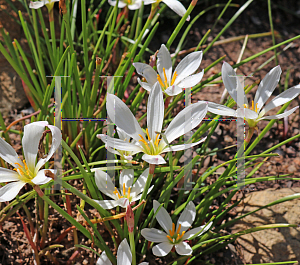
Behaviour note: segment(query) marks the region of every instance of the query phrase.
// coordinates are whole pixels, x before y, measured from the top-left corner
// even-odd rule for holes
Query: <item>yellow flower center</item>
[[[160,147],[159,146],[159,141],[160,143],[161,139],[159,139],[159,134],[156,134],[156,136],[154,142],[151,139],[147,128],[146,130],[148,141],[140,134],[139,135],[141,139],[139,141],[141,142],[145,153],[151,155],[156,155],[160,153],[162,151]]]
[[[167,89],[168,87],[173,85],[176,79],[176,78],[178,75],[175,70],[175,73],[174,71],[173,77],[170,84],[168,82],[165,70],[165,68],[163,68],[164,79],[164,83],[162,80],[159,74],[157,74],[157,79],[161,86],[163,91]]]
[[[132,0],[127,0],[127,4],[130,5],[132,4]]]
[[[20,176],[20,180],[26,181],[27,182],[31,182],[31,179],[35,178],[34,177],[33,173],[30,171],[25,161],[24,159],[23,162],[24,166],[23,166],[19,163],[14,163],[19,167],[17,168],[12,169],[17,172]]]
[[[172,230],[169,230],[169,235],[166,236],[172,244],[179,243],[184,235],[185,233],[185,231],[183,231],[180,235],[181,225],[180,223],[179,226],[176,232],[175,229],[175,225],[176,224],[172,223]]]
[[[115,186],[115,191],[113,193],[117,195],[118,199],[125,198],[127,198],[130,202],[130,197],[131,187],[128,188],[127,193],[127,197],[126,194],[126,190],[125,183],[123,183],[123,196],[121,196],[121,195],[116,187]]]
[[[257,108],[258,103],[255,104],[255,110],[254,107],[254,102],[252,99],[252,107],[251,107],[248,109],[252,110],[256,112],[258,111],[258,106]],[[244,104],[244,107],[247,108],[248,108],[248,106],[247,104]]]

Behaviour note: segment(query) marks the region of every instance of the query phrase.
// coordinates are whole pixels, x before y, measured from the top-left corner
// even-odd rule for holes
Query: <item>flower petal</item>
[[[136,69],[137,73],[143,76],[147,81],[147,82],[153,86],[157,81],[157,74],[155,70],[149,65],[147,64],[141,63],[135,62],[137,63],[133,63],[133,65]]]
[[[125,184],[126,189],[127,189],[132,186],[134,178],[134,170],[132,169],[123,169],[120,175],[119,180],[119,187],[122,192],[123,188],[123,184]],[[123,193],[122,195],[124,195]]]
[[[132,113],[123,101],[114,95],[108,93],[107,96],[107,102],[106,106],[108,114],[108,115],[113,122],[114,123],[123,130],[130,136],[138,142],[141,138],[139,136],[140,133],[144,138],[144,133],[141,128],[136,119],[133,115]]]
[[[112,209],[118,206],[119,205],[117,201],[118,200],[93,200],[96,202],[104,209]]]
[[[176,85],[173,85],[169,87],[164,91],[167,95],[171,96],[174,96],[180,94],[183,90],[182,88]]]
[[[162,2],[163,2],[167,5],[176,13],[180,16],[183,17],[187,10],[185,8],[179,1],[175,0],[162,0]],[[189,17],[185,20],[188,21],[190,20],[190,16],[187,16]]]
[[[130,202],[132,202],[140,200],[141,196],[142,198],[142,193],[140,193],[140,194],[136,196],[132,195],[132,198]],[[148,195],[154,187],[154,185],[151,186],[151,188],[150,186],[148,190],[147,193]]]
[[[37,174],[38,170],[48,161],[59,147],[61,144],[62,137],[60,129],[58,127],[50,125],[47,125],[47,127],[51,130],[52,136],[52,141],[50,150],[46,158],[42,159],[39,160],[35,168],[35,174]],[[25,154],[25,151],[24,152]]]
[[[190,230],[187,233],[186,232],[182,238],[182,240],[186,240],[190,238],[196,234],[199,233],[198,236],[202,235],[203,234],[208,231],[211,227],[213,223],[213,222],[208,223],[210,224],[206,224],[202,226],[194,228]]]
[[[53,174],[56,174],[56,170],[50,169],[46,169],[38,171],[37,175],[31,180],[34,184],[38,185],[42,185],[46,183],[47,183],[52,180],[52,178],[45,176],[45,172],[46,170],[50,170]]]
[[[115,186],[112,181],[108,174],[99,169],[95,170],[95,181],[97,186],[100,191],[111,198],[115,200],[119,199],[118,198],[116,194],[114,194],[115,188]]]
[[[23,166],[23,164],[19,157],[18,156],[16,152],[11,145],[10,145],[4,140],[0,137],[0,157],[7,162],[16,168],[20,167],[15,164],[17,163]]]
[[[144,154],[142,157],[143,160],[150,164],[165,164],[166,162],[162,156],[158,155],[152,155]]]
[[[199,67],[201,63],[203,54],[202,51],[197,51],[199,52],[193,52],[184,57],[177,66],[174,71],[174,73],[176,72],[178,76],[177,76],[175,80],[175,84],[178,84],[183,80],[196,72]],[[197,83],[201,80],[202,77],[204,72],[202,70],[202,75],[200,79]],[[185,88],[185,86],[184,86],[180,86],[180,87]],[[190,86],[186,86],[187,87],[189,87]]]
[[[164,232],[155,228],[145,228],[141,230],[141,232],[142,236],[147,240],[151,242],[157,243],[164,242],[168,242],[167,234]]]
[[[253,119],[254,120],[258,118],[258,114],[254,111],[247,108],[238,108],[236,112],[237,113],[237,117],[249,119]]]
[[[129,142],[130,140],[130,136],[126,134],[126,132],[120,128],[118,127],[116,127],[117,132],[120,140],[125,140],[123,141]],[[98,135],[97,136],[98,138]]]
[[[170,143],[175,139],[184,134],[187,133],[186,127],[187,128],[188,126],[191,130],[192,129],[199,125],[202,120],[205,116],[207,112],[208,105],[206,102],[200,101],[196,103],[191,105],[179,112],[169,125],[165,132],[165,133],[168,143]],[[188,119],[185,117],[189,117]]]
[[[281,72],[282,72],[280,67],[279,65],[270,70],[260,83],[255,96],[254,101],[254,103],[255,107],[257,103],[257,105],[258,113],[264,104],[272,94],[278,83],[280,79]]]
[[[261,111],[263,114],[276,107],[282,105],[298,96],[300,92],[300,85],[296,85],[298,86],[295,86],[286,90],[271,100]]]
[[[192,249],[188,243],[183,241],[175,245],[176,252],[180,255],[191,255],[193,251],[192,250]]]
[[[202,72],[192,75],[191,75],[185,78],[179,83],[177,84],[180,88],[184,88],[193,87],[198,84],[201,80],[204,74],[204,70],[200,71]]]
[[[101,255],[97,261],[96,265],[112,265],[111,261],[110,261],[105,252],[104,250],[101,254]]]
[[[163,82],[166,81],[168,82],[168,84],[171,79],[172,71],[172,63],[170,54],[168,50],[164,44],[162,44],[157,55],[157,69],[160,76]],[[167,79],[168,80],[165,80],[164,75],[163,68],[165,68],[165,71]]]
[[[155,139],[156,135],[155,131],[156,132],[161,132],[164,116],[164,106],[163,95],[159,82],[156,82],[151,91],[148,99],[147,114],[147,124],[149,135],[151,139]]]
[[[236,117],[236,112],[235,110],[223,105],[218,104],[213,102],[208,102],[208,112],[210,112],[218,115],[227,116],[231,116]]]
[[[126,6],[126,3],[122,2],[124,1],[119,1],[118,6],[118,8],[122,8]],[[113,6],[115,6],[117,2],[118,1],[108,0],[108,3]]]
[[[0,167],[0,183],[15,181],[18,181],[20,176],[19,175],[17,172],[12,170]]]
[[[163,152],[167,152],[172,151],[170,152],[176,151],[185,150],[197,145],[205,141],[207,137],[204,137],[204,138],[197,142],[193,143],[179,145],[175,145],[168,147],[163,150]]]
[[[45,2],[43,1],[39,1],[33,2],[31,1],[29,5],[29,8],[37,9],[45,5]]]
[[[142,86],[140,87],[142,87],[149,92],[151,91],[153,85],[150,84],[146,82],[143,82],[139,79],[141,78],[137,78],[138,83]]]
[[[16,182],[12,182],[8,184],[7,183],[4,187],[0,187],[0,202],[4,202],[9,201],[15,198],[19,192],[26,183],[22,181],[18,181]]]
[[[172,221],[168,213],[164,207],[161,207],[157,214],[156,213],[156,218],[159,223],[163,229],[164,229],[167,234],[169,233],[169,230],[172,230]],[[153,206],[154,212],[156,212],[160,205],[159,201],[153,200]]]
[[[285,113],[268,116],[265,116],[259,119],[260,120],[278,119],[280,119],[288,116],[294,112],[295,110],[299,108],[299,106],[297,106],[292,109],[288,111],[283,112]]]
[[[128,5],[129,10],[135,10],[140,8],[141,6],[141,1],[134,1],[136,2],[130,5]]]
[[[182,233],[182,232],[187,230],[191,226],[195,219],[196,215],[196,209],[194,203],[191,201],[190,201],[178,219],[176,229],[177,233]],[[180,231],[178,231],[179,225],[181,225],[181,227]]]
[[[126,237],[120,244],[117,251],[117,264],[127,265],[131,265],[132,259],[132,254],[128,243],[126,239]]]
[[[174,246],[170,243],[168,242],[165,242],[161,243],[157,245],[152,248],[152,251],[155,256],[159,256],[160,257],[165,256],[170,252],[173,247]]]
[[[146,184],[147,179],[149,174],[149,168],[148,168],[143,171],[143,172],[136,181],[132,187],[131,190],[130,194],[134,197],[135,197],[139,194],[142,193]]]

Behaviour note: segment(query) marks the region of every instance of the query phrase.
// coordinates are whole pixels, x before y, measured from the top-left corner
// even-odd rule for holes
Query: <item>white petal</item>
[[[129,10],[135,10],[140,8],[141,6],[141,1],[135,1],[135,3],[130,5],[128,5]]]
[[[296,85],[298,86],[295,86],[286,90],[277,96],[268,103],[261,111],[261,112],[265,113],[272,109],[276,107],[284,104],[288,102],[298,96],[300,92],[300,85]]]
[[[171,96],[174,96],[179,94],[183,91],[182,88],[176,85],[173,85],[169,87],[164,91],[167,95]]]
[[[155,131],[156,132],[161,132],[164,116],[164,106],[163,95],[159,82],[156,82],[151,91],[148,99],[147,114],[147,125],[149,134],[151,139],[155,139],[156,135]]]
[[[228,63],[224,62],[222,66],[222,79],[226,89],[227,89],[228,92],[234,100],[237,103],[240,103],[240,101],[238,102],[237,97],[237,89],[243,89],[241,84],[237,77],[235,72],[231,66]],[[243,108],[243,104],[246,104],[248,102],[246,97],[245,92],[243,92],[244,96],[244,103],[242,104],[238,104],[239,108]]]
[[[107,142],[105,143],[112,148],[113,148],[126,151],[134,151],[137,153],[142,151],[142,148],[138,145],[131,143],[126,142],[126,141],[115,138],[102,134],[98,135],[103,142]]]
[[[24,135],[22,139],[22,144],[25,157],[25,160],[30,171],[33,172],[35,171],[36,160],[39,144],[39,142],[43,134],[45,126],[47,126],[49,122],[43,121],[41,122],[34,122],[29,124],[24,127]]]
[[[122,191],[123,189],[123,182],[125,185],[126,189],[127,189],[132,186],[134,178],[134,170],[132,169],[123,169],[120,175],[119,180],[119,186]],[[124,195],[123,193],[122,195]]]
[[[118,199],[117,194],[116,196],[113,192],[115,191],[115,186],[112,182],[111,178],[106,173],[99,169],[98,169],[96,170],[95,171],[95,181],[98,188],[101,192],[113,199],[116,200]]]
[[[162,156],[158,155],[152,155],[144,154],[142,157],[143,160],[150,164],[165,164],[166,162]]]
[[[126,134],[126,132],[120,128],[118,127],[116,127],[117,132],[120,140],[125,140],[123,141],[129,142],[130,140],[130,136]],[[98,135],[97,136],[98,138]]]
[[[288,111],[283,112],[285,113],[268,116],[265,116],[258,120],[263,120],[276,119],[280,119],[288,116],[294,112],[295,110],[299,108],[299,106],[297,106],[292,109]]]
[[[136,62],[138,63],[133,63],[133,65],[136,69],[137,73],[141,75],[146,78],[147,82],[152,85],[154,85],[157,81],[157,74],[155,70],[149,65],[148,64],[140,63]]]
[[[0,167],[0,183],[15,181],[18,181],[20,176],[19,175],[17,172],[12,170]]]
[[[149,173],[149,168],[143,171],[143,172],[139,177],[134,184],[131,189],[131,193],[130,194],[134,197],[139,194],[143,192],[145,186]]]
[[[182,240],[185,240],[190,238],[199,232],[201,232],[197,235],[199,236],[203,234],[207,231],[209,230],[213,223],[214,222],[209,222],[211,223],[195,228],[194,228],[190,230],[186,233],[184,235],[182,238]]]
[[[185,8],[179,1],[175,0],[165,0],[161,1],[163,2],[167,5],[176,13],[180,16],[183,17],[187,10]],[[189,17],[185,20],[188,21],[190,20],[190,16],[187,16]]]
[[[122,8],[126,6],[126,3],[125,3],[121,1],[119,1],[118,6],[118,8]],[[113,6],[115,6],[117,2],[118,1],[108,0],[108,3]]]
[[[204,70],[200,71],[202,72],[192,75],[191,75],[185,78],[179,83],[177,85],[182,88],[194,87],[196,85],[200,82],[204,74]]]
[[[45,5],[44,1],[37,1],[35,2],[30,2],[29,7],[30,8],[37,9]]]
[[[158,213],[156,214],[156,218],[159,223],[163,229],[164,229],[167,234],[169,233],[169,230],[172,230],[172,221],[168,213],[164,207],[161,207]],[[159,201],[153,200],[153,206],[154,212],[156,212],[161,203],[157,202]]]
[[[128,242],[127,243],[126,237],[120,244],[117,251],[117,264],[124,265],[131,265],[132,259],[132,255]]]
[[[34,184],[38,185],[42,185],[47,183],[52,180],[52,178],[45,176],[45,172],[46,170],[50,170],[53,174],[56,174],[56,170],[49,169],[46,169],[38,171],[38,174],[31,180]]]
[[[112,209],[118,206],[118,202],[115,200],[93,200],[96,202],[104,209]]]
[[[278,83],[280,79],[281,71],[282,73],[280,66],[276,66],[267,73],[267,74],[260,83],[255,96],[254,101],[254,107],[257,104],[258,113],[264,104],[272,94]]]
[[[16,182],[12,182],[8,184],[7,184],[3,187],[0,188],[0,202],[4,202],[9,201],[15,198],[19,192],[26,183],[22,181],[18,181]]]
[[[197,142],[193,143],[179,145],[175,145],[168,147],[163,150],[163,152],[176,151],[185,150],[197,145],[205,141],[207,137],[204,137],[204,138]]]
[[[137,78],[138,83],[142,86],[140,87],[142,87],[149,92],[151,91],[153,85],[149,83],[145,82],[143,82],[139,79],[141,78]]]
[[[96,265],[112,265],[112,264],[106,254],[104,250],[101,254],[101,255],[97,261]]]
[[[0,137],[0,157],[7,162],[16,168],[20,167],[15,164],[17,163],[23,166],[23,164],[22,162],[15,151],[12,147],[11,145],[10,145],[4,140]]]
[[[142,236],[147,240],[151,242],[157,243],[164,242],[168,242],[167,234],[164,232],[155,228],[143,228],[141,232]]]
[[[148,265],[150,263],[146,262],[143,262],[138,265]]]
[[[254,111],[246,108],[238,108],[236,112],[237,113],[237,117],[249,119],[253,119],[254,120],[258,118],[258,114]]]
[[[108,115],[112,121],[134,139],[138,142],[141,138],[139,136],[140,133],[144,138],[144,133],[141,128],[136,119],[133,115],[132,113],[123,101],[114,95],[108,93],[107,96],[107,104],[106,104]]]
[[[176,252],[180,255],[191,255],[192,253],[192,249],[188,243],[183,241],[175,245]]]
[[[132,195],[132,198],[130,202],[132,202],[140,200],[141,196],[142,198],[142,194],[141,192],[138,196],[134,195],[136,196]],[[149,186],[149,190],[148,188],[147,194],[149,194],[153,188],[154,186],[153,184],[150,188]]]
[[[61,144],[62,137],[61,132],[56,126],[48,125],[46,126],[51,130],[52,136],[52,141],[50,150],[46,158],[42,159],[39,160],[35,168],[35,174],[37,174],[37,172],[52,156],[59,147]]]
[[[195,219],[196,215],[196,209],[194,203],[191,201],[190,201],[180,216],[177,222],[176,231],[178,231],[179,223],[181,226],[181,230],[178,232],[181,233],[187,230],[191,226]]]
[[[165,242],[161,243],[157,245],[152,248],[152,251],[155,256],[159,256],[160,257],[165,256],[170,252],[173,247],[174,246],[170,243],[168,242]]]
[[[146,5],[151,4],[156,2],[156,0],[143,0],[145,6]]]
[[[210,112],[218,115],[227,116],[231,116],[236,117],[236,111],[226,106],[222,105],[212,102],[208,102],[208,112]]]
[[[197,51],[199,52],[195,52],[191,53],[183,58],[177,66],[174,71],[175,74],[175,71],[178,75],[175,80],[175,84],[179,84],[182,80],[196,72],[196,71],[199,67],[202,59],[202,51]],[[202,70],[202,76],[204,72]],[[201,80],[202,77],[201,78],[197,83]],[[180,86],[183,88],[184,88],[184,86]],[[190,86],[185,86],[188,87]]]
[[[157,55],[157,69],[160,76],[163,82],[165,81],[164,75],[163,68],[165,68],[166,78],[167,76],[167,82],[171,80],[172,70],[172,63],[170,54],[168,50],[164,44],[162,44],[160,49]]]
[[[205,116],[207,112],[208,105],[206,102],[200,101],[196,103],[191,105],[179,112],[169,125],[165,133],[168,143],[170,143],[175,139],[184,134],[187,133],[186,127],[188,126],[188,128],[192,129],[199,125],[202,120]],[[185,118],[188,116],[190,119]]]

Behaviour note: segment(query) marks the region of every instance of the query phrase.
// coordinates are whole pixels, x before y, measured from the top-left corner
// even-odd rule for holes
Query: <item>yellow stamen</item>
[[[138,135],[142,138],[138,141],[140,141],[143,142],[148,149],[150,149],[148,144],[141,134]]]
[[[116,191],[112,192],[118,196],[118,199],[123,198],[123,196],[121,196],[119,192],[115,186],[115,190]]]
[[[163,83],[159,74],[157,76],[157,80],[158,80],[162,88],[163,86],[164,88],[164,83]]]
[[[244,108],[248,108],[247,105],[248,104],[243,104],[244,106]]]
[[[165,81],[165,84],[167,80],[166,71],[165,73],[165,68],[163,68],[163,72]]]
[[[258,106],[257,108],[258,103],[256,103],[255,108],[255,112],[257,112],[258,108]]]
[[[172,236],[173,238],[173,236],[175,232],[175,225],[176,224],[172,223],[172,231],[169,230],[171,238]]]
[[[146,130],[147,136],[149,141],[151,141],[151,139],[149,135],[148,128]]]
[[[173,85],[175,81],[175,80],[178,75],[176,72],[177,71],[175,71],[172,78],[171,83],[171,85]]]
[[[179,234],[181,229],[181,224],[179,224],[179,226],[177,230],[176,234]],[[175,230],[175,229],[174,228],[174,230]]]
[[[157,146],[158,146],[159,142],[161,139],[158,139],[159,135],[160,134],[157,134],[155,140],[154,144]]]
[[[183,231],[181,235],[179,233],[177,236],[175,241],[177,241],[182,238],[185,233],[185,231]]]
[[[130,197],[131,187],[128,188],[127,198],[129,201]]]
[[[169,235],[165,236],[172,242],[173,242],[173,240]]]
[[[252,106],[251,110],[254,110],[254,101],[252,101]]]
[[[126,193],[125,182],[124,184],[123,182],[123,197]]]

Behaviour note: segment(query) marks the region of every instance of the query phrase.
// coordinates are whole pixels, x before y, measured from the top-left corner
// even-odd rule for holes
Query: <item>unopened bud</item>
[[[134,214],[132,209],[130,203],[127,205],[126,216],[125,216],[128,228],[129,233],[132,233],[134,229]]]

